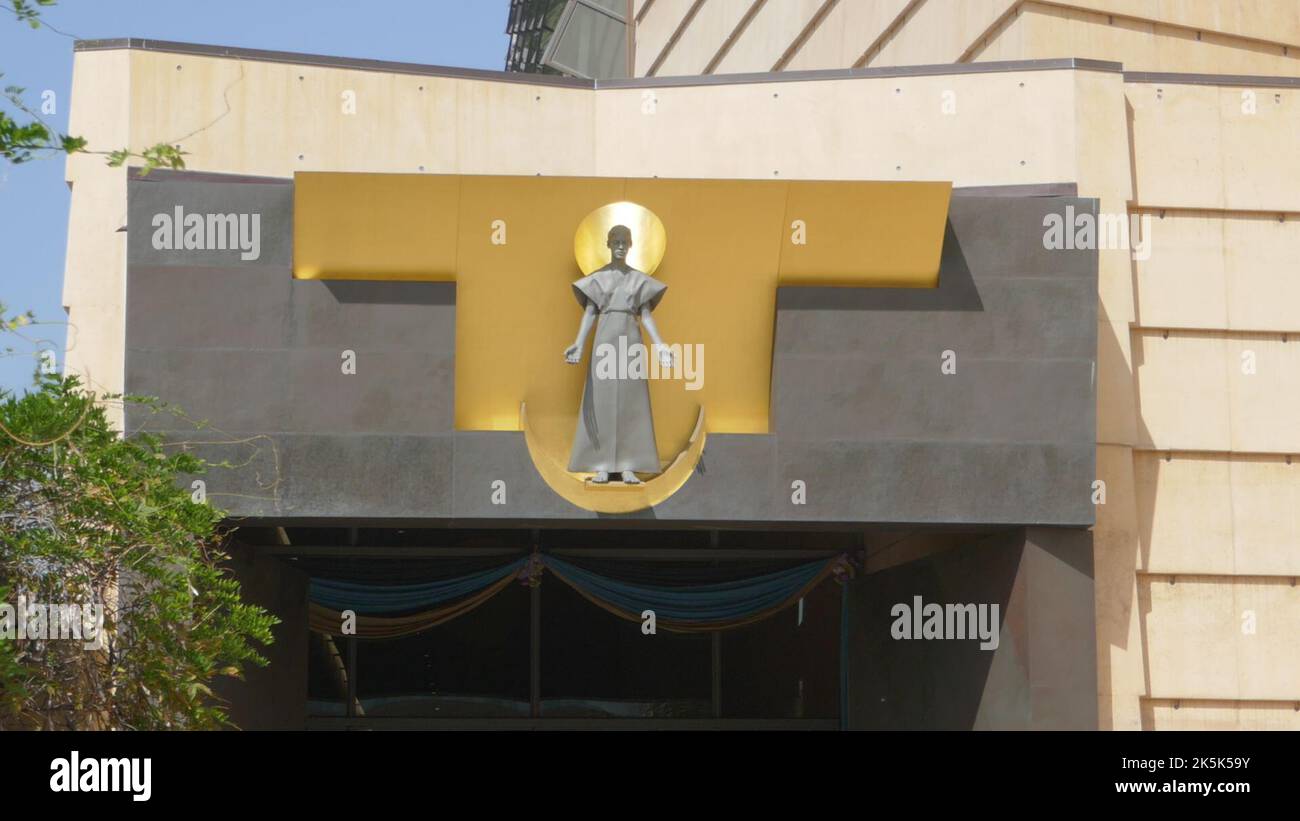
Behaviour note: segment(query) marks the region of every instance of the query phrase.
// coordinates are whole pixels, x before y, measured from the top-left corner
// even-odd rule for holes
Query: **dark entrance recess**
[[[249,597],[281,617],[267,668],[248,671],[247,681],[218,683],[237,726],[250,728],[390,729],[425,728],[601,728],[1096,729],[1096,680],[1091,533],[1072,527],[967,528],[878,526],[852,532],[810,528],[778,530],[632,529],[619,523],[585,530],[257,526],[244,524],[231,548],[233,569]],[[606,578],[699,581],[746,578],[830,556],[849,555],[858,571],[847,587],[828,578],[797,603],[754,624],[718,633],[641,635],[641,626],[599,608],[548,570],[535,588],[516,581],[476,610],[414,636],[390,640],[331,638],[309,631],[306,580],[313,576],[365,582],[412,582],[476,572],[536,552]],[[895,605],[919,598],[926,602],[998,605],[1001,642],[989,651],[975,641],[899,641],[892,631]]]
[[[336,638],[313,632],[308,640],[306,726],[324,728],[635,726],[783,726],[830,729],[839,726],[841,586],[827,579],[797,603],[760,622],[726,632],[679,634],[662,629],[645,636],[640,625],[604,611],[549,573],[536,588],[515,583],[472,612],[418,634],[391,640]],[[244,529],[240,535],[267,541],[250,549],[269,552],[304,575],[361,581],[413,581],[439,574],[468,572],[538,549],[629,580],[668,576],[692,583],[744,578],[842,553],[861,554],[862,534],[810,532],[453,530],[297,528]]]

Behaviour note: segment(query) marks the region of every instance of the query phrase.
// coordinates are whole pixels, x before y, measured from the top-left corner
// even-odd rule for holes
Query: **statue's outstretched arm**
[[[575,342],[565,350],[565,361],[569,364],[576,364],[580,362],[582,352],[586,339],[595,323],[597,315],[597,309],[594,303],[588,301],[580,325]]]
[[[643,305],[640,312],[640,320],[659,354],[660,361],[663,366],[672,367],[673,363],[672,354],[669,348],[663,340],[653,319],[651,308]]]

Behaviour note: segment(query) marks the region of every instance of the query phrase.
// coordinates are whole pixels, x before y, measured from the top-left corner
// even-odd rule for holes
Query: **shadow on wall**
[[[455,304],[455,284],[448,282],[357,281],[343,280],[326,280],[322,283],[337,302],[352,304],[421,305],[434,305],[451,306]]]
[[[1028,726],[1028,649],[1024,645],[1024,615],[1013,612],[1012,599],[1023,550],[1023,530],[1011,530],[972,538],[960,547],[864,576],[852,583],[847,624],[854,625],[847,641],[850,663],[849,727],[856,729],[893,730],[969,730],[987,726],[1006,728]],[[921,603],[997,603],[1001,620],[1016,619],[1017,624],[1000,633],[1003,640],[997,650],[981,650],[979,640],[898,640],[892,636],[896,604],[915,605],[918,597]]]
[[[1099,707],[1100,729],[1134,729],[1133,724],[1115,722],[1136,718],[1141,729],[1157,729],[1150,699],[1152,690],[1148,620],[1152,605],[1149,586],[1141,577],[1142,569],[1149,567],[1159,475],[1148,458],[1139,460],[1137,451],[1154,438],[1145,421],[1137,377],[1144,363],[1141,343],[1134,338],[1133,327],[1143,327],[1138,262],[1130,252],[1128,266],[1132,308],[1130,316],[1112,316],[1099,300],[1098,403],[1099,442],[1116,443],[1119,454],[1115,460],[1099,460],[1098,478],[1106,482],[1109,505],[1099,507],[1096,543]],[[1125,100],[1131,193],[1128,209],[1131,215],[1143,200],[1136,168],[1133,104]],[[1140,653],[1141,693],[1132,694],[1132,674],[1116,670],[1111,649],[1121,654]],[[1227,455],[1200,454],[1196,458],[1203,461],[1232,461]],[[1138,648],[1130,647],[1135,606]],[[1123,702],[1135,698],[1139,701],[1136,711]],[[1168,462],[1176,456],[1169,451],[1157,458]]]

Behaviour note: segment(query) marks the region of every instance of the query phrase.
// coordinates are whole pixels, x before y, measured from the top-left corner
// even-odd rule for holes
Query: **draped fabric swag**
[[[846,555],[834,556],[744,578],[715,581],[692,581],[691,574],[669,566],[659,570],[640,568],[633,578],[616,576],[545,554],[534,554],[494,568],[434,581],[396,585],[312,578],[310,588],[310,622],[312,629],[331,635],[376,639],[395,638],[419,633],[472,611],[516,581],[528,585],[539,585],[543,568],[601,609],[628,620],[641,623],[645,611],[654,611],[657,626],[671,632],[692,633],[732,630],[767,618],[800,600],[831,575],[841,582],[854,571]],[[355,613],[355,633],[344,634],[343,610]]]

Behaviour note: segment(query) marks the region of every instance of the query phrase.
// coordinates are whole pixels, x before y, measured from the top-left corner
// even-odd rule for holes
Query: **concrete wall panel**
[[[1158,575],[1140,577],[1139,590],[1149,662],[1151,694],[1154,698],[1253,700],[1293,699],[1300,670],[1300,660],[1294,652],[1295,625],[1300,617],[1300,587],[1292,586],[1290,579],[1272,579]]]
[[[1070,72],[1013,72],[990,75],[960,75],[640,89],[609,89],[595,93],[596,156],[593,173],[600,176],[917,180],[951,180],[957,186],[1052,183],[1076,179],[1074,143],[1061,139],[1059,124],[1074,120],[1076,77]],[[947,100],[956,102],[951,114],[944,109]]]
[[[1144,448],[1213,451],[1231,450],[1232,434],[1229,392],[1230,383],[1228,341],[1220,334],[1181,335],[1150,330],[1134,330],[1133,341],[1139,401],[1139,442]]]
[[[1295,106],[1294,91],[1266,87],[1193,85],[1181,83],[1144,82],[1126,84],[1128,102],[1132,109],[1132,131],[1136,200],[1146,208],[1183,208],[1279,213],[1300,211],[1300,196],[1292,182],[1300,173],[1300,156],[1288,149],[1300,124],[1300,107]],[[1248,112],[1246,92],[1254,93],[1254,114]]]

